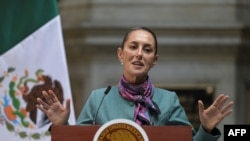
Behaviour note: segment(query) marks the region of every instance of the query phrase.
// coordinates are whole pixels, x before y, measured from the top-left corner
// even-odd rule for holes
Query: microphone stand
[[[109,85],[104,92],[104,94],[99,105],[93,120],[93,123],[91,124],[96,125],[96,119],[100,108],[105,97],[109,92],[111,90],[111,86]]]

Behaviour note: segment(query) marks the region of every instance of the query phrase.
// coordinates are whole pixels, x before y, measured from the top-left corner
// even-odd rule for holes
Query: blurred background
[[[65,47],[70,78],[76,117],[78,116],[81,109],[92,90],[109,85],[116,85],[122,74],[122,67],[117,58],[116,50],[121,44],[124,33],[133,26],[146,26],[152,29],[158,35],[159,49],[159,59],[158,64],[150,71],[150,77],[156,86],[176,91],[182,103],[187,111],[188,116],[196,128],[199,123],[198,114],[197,100],[202,99],[208,106],[218,94],[223,93],[230,95],[230,100],[234,100],[233,114],[226,118],[218,127],[223,131],[223,124],[250,124],[250,46],[250,20],[249,16],[250,12],[250,0],[118,0],[58,0],[59,7],[62,23]]]

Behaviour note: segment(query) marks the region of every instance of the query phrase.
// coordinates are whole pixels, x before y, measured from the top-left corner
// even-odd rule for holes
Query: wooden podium
[[[93,141],[93,139],[97,131],[101,126],[93,126],[67,125],[59,125],[55,126],[52,126],[51,131],[51,141]],[[148,137],[149,141],[192,141],[192,130],[190,126],[142,126]]]

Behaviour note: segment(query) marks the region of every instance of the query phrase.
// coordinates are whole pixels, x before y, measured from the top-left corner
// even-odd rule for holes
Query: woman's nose
[[[143,50],[140,48],[139,47],[136,53],[136,57],[141,58],[143,54]]]
[[[143,49],[142,48],[138,48],[137,53],[137,55],[141,56],[143,52]]]

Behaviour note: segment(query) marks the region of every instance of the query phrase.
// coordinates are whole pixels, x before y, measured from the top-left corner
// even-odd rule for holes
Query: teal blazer
[[[82,125],[88,125],[92,124],[96,115],[95,123],[98,125],[102,125],[111,120],[118,119],[122,119],[120,118],[126,119],[133,120],[134,115],[135,103],[127,100],[123,99],[119,93],[117,86],[112,86],[112,87],[108,94],[104,98],[102,102],[101,101],[104,95],[106,88],[96,89],[98,90],[93,90],[81,111],[79,116],[75,124]],[[195,130],[189,121],[183,108],[179,101],[178,97],[175,92],[172,92],[164,89],[158,88],[154,88],[153,101],[157,103],[161,111],[161,114],[156,116],[151,115],[151,121],[154,126],[171,125],[182,125],[191,126],[193,130],[193,141],[216,141],[221,136],[221,132],[217,128],[210,134],[206,133],[201,125],[199,129],[200,130],[196,131]],[[100,104],[101,105],[97,114],[97,110]]]

